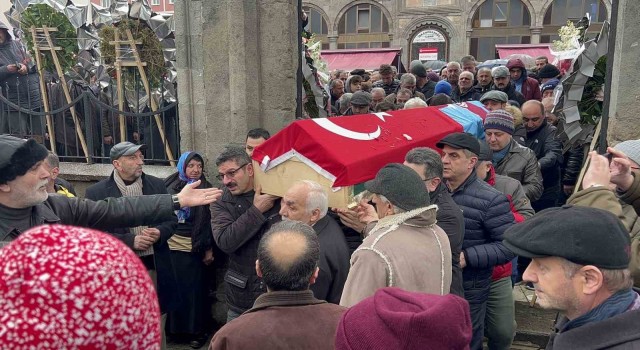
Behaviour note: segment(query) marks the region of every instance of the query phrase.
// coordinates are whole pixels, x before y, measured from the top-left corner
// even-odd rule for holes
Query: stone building
[[[437,59],[446,61],[457,60],[467,54],[471,54],[481,61],[496,58],[495,44],[506,44],[550,43],[557,39],[557,30],[569,20],[578,20],[586,13],[591,14],[592,22],[589,32],[598,33],[604,20],[610,17],[612,0],[355,0],[303,0],[303,6],[310,16],[309,28],[323,43],[323,50],[396,47],[402,48],[402,61],[407,67],[410,60],[418,59],[419,49],[424,47],[437,48]]]

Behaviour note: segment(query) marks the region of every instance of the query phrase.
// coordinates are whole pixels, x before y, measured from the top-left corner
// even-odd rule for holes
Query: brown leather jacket
[[[334,349],[336,331],[340,319],[346,308],[314,298],[310,290],[302,291],[280,291],[268,292],[258,297],[253,307],[238,318],[227,324],[216,333],[211,342],[209,350],[255,350],[269,349],[274,350],[296,349],[315,350],[327,350]]]

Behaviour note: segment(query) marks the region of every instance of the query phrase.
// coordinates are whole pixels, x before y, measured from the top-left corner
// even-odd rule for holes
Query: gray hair
[[[483,68],[479,68],[477,71],[477,73],[479,73],[485,71],[489,72],[491,75],[491,68],[487,67],[481,67]]]
[[[282,221],[272,226],[270,230],[261,238],[258,248],[257,254],[263,281],[270,290],[275,291],[299,291],[308,289],[311,276],[313,275],[318,265],[320,254],[320,249],[318,236],[315,231],[311,226],[295,221]],[[306,247],[298,256],[285,264],[270,250],[269,242],[273,237],[286,234],[287,238],[295,236],[303,236],[306,242]]]
[[[415,97],[410,99],[405,103],[404,108],[405,109],[418,108],[423,107],[427,107],[427,103],[422,100],[421,98]]]
[[[402,75],[400,79],[400,84],[401,86],[407,84],[411,85],[415,85],[416,83],[416,76],[410,73],[406,73]]]
[[[459,69],[461,69],[461,66],[459,62],[453,61],[451,62],[449,62],[446,67],[447,67],[448,70],[449,66],[455,66]]]
[[[385,196],[380,194],[376,194],[380,199],[382,201],[390,204],[394,212],[394,214],[398,214],[406,212],[407,211],[403,209],[398,207],[395,205],[390,201]]]
[[[382,92],[383,96],[386,96],[386,93],[384,89],[380,87],[376,87],[371,90],[371,94],[373,94],[375,92]]]
[[[339,98],[338,102],[339,104],[339,110],[340,114],[342,114],[346,112],[346,111],[350,106],[350,102],[353,94],[351,93],[345,93]]]
[[[631,273],[629,269],[604,269],[598,267],[603,276],[603,285],[609,292],[614,293],[623,290],[631,289],[633,286],[633,278],[631,277]],[[566,278],[572,278],[584,265],[577,264],[561,257],[562,266]]]
[[[474,80],[474,76],[473,73],[472,73],[468,71],[464,71],[460,73],[460,77],[462,77],[464,75],[469,75],[472,81]]]
[[[430,148],[424,147],[418,147],[414,148],[407,153],[404,160],[408,163],[425,166],[425,171],[424,175],[426,179],[437,178],[443,179],[443,165],[441,157],[436,151]]]
[[[45,158],[48,164],[51,168],[54,168],[59,167],[59,162],[60,164],[59,158],[56,154],[51,151],[49,151],[47,157]]]
[[[307,186],[308,192],[306,200],[306,211],[309,215],[313,210],[318,209],[320,210],[320,219],[327,215],[328,207],[328,196],[326,192],[322,186],[318,183],[314,181],[308,180],[300,180],[294,184],[303,184]]]

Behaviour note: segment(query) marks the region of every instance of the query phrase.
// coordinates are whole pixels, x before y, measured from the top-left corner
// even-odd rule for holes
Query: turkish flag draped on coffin
[[[412,109],[351,116],[313,119],[295,121],[254,150],[252,158],[259,163],[261,168],[265,173],[292,158],[296,157],[314,170],[333,182],[333,187],[352,186],[374,178],[379,169],[392,162],[402,163],[407,152],[416,147],[435,147],[436,142],[450,133],[471,129],[475,131],[487,112],[478,102],[474,105],[462,104]],[[456,112],[449,116],[444,112],[448,110]]]

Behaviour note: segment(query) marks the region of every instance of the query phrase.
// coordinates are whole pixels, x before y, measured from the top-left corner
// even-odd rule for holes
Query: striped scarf
[[[122,195],[122,196],[126,197],[139,196],[143,195],[143,189],[142,178],[140,177],[133,183],[130,185],[126,185],[123,179],[122,179],[117,171],[114,171],[114,179],[116,184]],[[152,245],[150,248],[144,251],[134,251],[139,256],[145,256],[150,255],[154,253]],[[132,233],[138,235],[142,233],[143,229],[147,228],[147,226],[139,226],[131,228]]]

